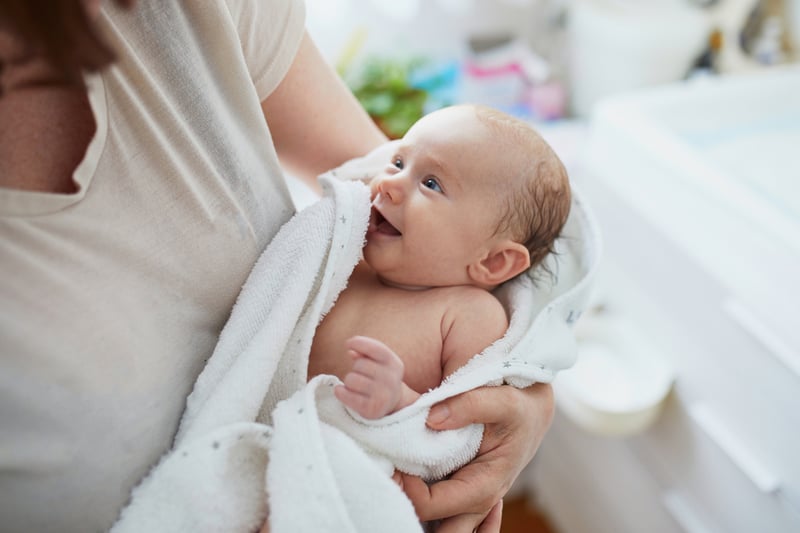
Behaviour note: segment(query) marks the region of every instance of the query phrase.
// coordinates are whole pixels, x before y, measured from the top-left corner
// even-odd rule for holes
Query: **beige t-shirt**
[[[259,104],[287,72],[303,36],[304,8],[301,0],[207,0],[190,2],[139,0],[132,12],[116,10],[110,1],[100,23],[120,58],[110,70],[88,79],[90,100],[98,130],[74,176],[80,190],[75,194],[48,194],[0,189],[0,531],[97,531],[108,530],[133,487],[170,446],[189,391],[211,352],[251,266],[293,209]]]

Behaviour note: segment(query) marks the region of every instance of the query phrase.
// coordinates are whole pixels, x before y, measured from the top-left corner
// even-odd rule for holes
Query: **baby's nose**
[[[377,192],[382,195],[390,201],[396,203],[402,201],[404,194],[404,180],[398,173],[396,175],[385,177],[377,184]]]

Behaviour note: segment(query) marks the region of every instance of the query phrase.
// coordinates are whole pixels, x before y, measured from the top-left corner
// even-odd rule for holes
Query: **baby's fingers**
[[[351,390],[343,385],[337,385],[333,391],[336,398],[348,407],[363,415],[362,411],[366,410],[369,399],[367,396]]]
[[[364,336],[354,336],[345,341],[345,348],[355,352],[360,356],[373,360],[383,365],[402,366],[402,362],[398,356],[384,343],[373,338]]]
[[[363,417],[369,419],[376,419],[381,417],[389,412],[392,403],[390,399],[384,395],[366,395],[353,391],[342,385],[339,385],[334,388],[334,394],[339,401],[343,404],[356,412]]]
[[[372,376],[366,375],[362,373],[350,371],[344,378],[343,381],[344,386],[347,390],[359,395],[370,396],[381,393],[381,383]]]

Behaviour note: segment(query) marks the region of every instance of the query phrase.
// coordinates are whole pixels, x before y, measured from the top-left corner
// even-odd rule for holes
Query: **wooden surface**
[[[549,524],[544,516],[529,502],[527,496],[516,497],[516,498],[504,501],[503,519],[501,529],[501,533],[557,533]]]

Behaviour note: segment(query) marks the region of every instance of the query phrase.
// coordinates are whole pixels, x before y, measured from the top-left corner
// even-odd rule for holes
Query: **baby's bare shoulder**
[[[502,317],[505,322],[505,311],[502,304],[491,292],[477,287],[467,286],[459,286],[441,289],[448,292],[443,299],[446,309],[453,317],[453,319],[464,320],[479,320],[494,317]]]
[[[475,287],[464,287],[463,290],[455,291],[449,296],[449,302],[443,322],[444,356],[446,367],[451,369],[459,366],[473,355],[478,353],[503,336],[508,326],[508,320],[504,308],[499,300],[489,292]]]

